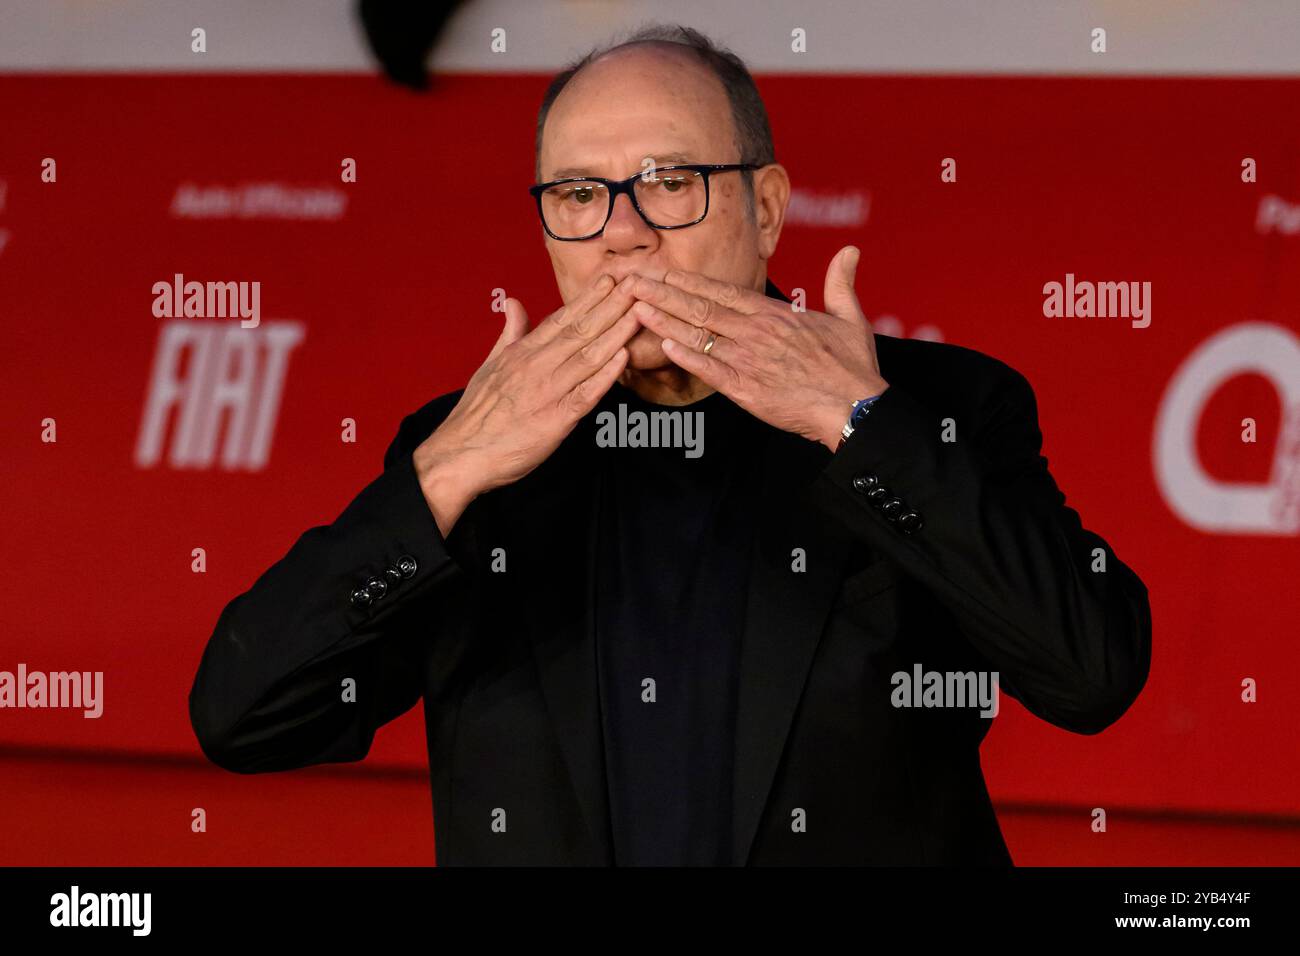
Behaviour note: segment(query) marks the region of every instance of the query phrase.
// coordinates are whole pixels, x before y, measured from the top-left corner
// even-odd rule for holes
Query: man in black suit
[[[196,675],[189,710],[201,748],[217,765],[246,774],[364,758],[377,729],[424,698],[439,862],[446,864],[1010,864],[979,766],[980,746],[999,686],[1041,718],[1076,733],[1097,734],[1127,710],[1146,680],[1151,647],[1146,587],[1066,505],[1042,457],[1033,390],[1016,370],[967,348],[872,335],[852,289],[858,250],[846,246],[829,264],[822,312],[799,309],[766,278],[791,188],[774,155],[764,107],[743,64],[691,30],[659,27],[583,61],[554,80],[538,117],[536,201],[564,306],[534,327],[512,298],[499,342],[463,391],[440,397],[404,419],[379,475],[332,524],[311,529],[221,615]]]

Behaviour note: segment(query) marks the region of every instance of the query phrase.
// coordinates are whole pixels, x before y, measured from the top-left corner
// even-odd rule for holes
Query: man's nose
[[[624,252],[639,248],[652,246],[658,242],[657,231],[648,225],[633,205],[630,197],[625,194],[616,197],[613,209],[602,236],[611,251]]]

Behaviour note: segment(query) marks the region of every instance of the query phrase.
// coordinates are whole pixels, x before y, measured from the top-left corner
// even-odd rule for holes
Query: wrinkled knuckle
[[[700,326],[704,325],[710,317],[712,313],[712,301],[705,299],[697,299],[693,301],[690,310],[690,317],[693,324]]]
[[[582,337],[581,331],[582,329],[580,318],[571,316],[559,329],[560,334],[562,338],[571,340]]]
[[[731,306],[735,304],[740,297],[741,293],[739,288],[736,284],[727,282],[721,285],[718,290],[718,297],[724,305]]]

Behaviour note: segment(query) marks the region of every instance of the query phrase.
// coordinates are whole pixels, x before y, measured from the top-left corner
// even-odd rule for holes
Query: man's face
[[[715,164],[740,162],[730,104],[720,81],[690,55],[662,45],[646,44],[622,49],[595,60],[574,77],[553,104],[546,121],[539,160],[541,181],[584,175],[619,180],[643,172],[647,158],[660,167],[675,163]],[[660,279],[669,269],[683,269],[758,290],[765,288],[766,260],[774,250],[781,221],[760,198],[751,215],[741,171],[712,174],[708,214],[702,222],[676,230],[653,229],[640,217],[627,195],[619,195],[601,236],[576,242],[545,239],[563,302],[571,302],[603,272],[617,279],[635,271]],[[629,344],[629,368],[648,370],[669,366],[658,336],[643,327]]]

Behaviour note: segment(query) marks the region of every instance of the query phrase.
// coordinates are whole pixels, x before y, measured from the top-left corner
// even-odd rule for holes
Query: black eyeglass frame
[[[699,223],[706,217],[710,207],[710,177],[712,173],[719,172],[761,169],[761,165],[742,163],[738,164],[677,164],[654,167],[619,181],[590,176],[565,178],[531,186],[529,190],[536,202],[539,218],[548,236],[558,241],[583,241],[600,236],[608,223],[619,195],[626,193],[634,208],[648,226],[655,229],[666,230],[685,228]],[[673,225],[660,225],[651,221],[639,204],[634,189],[635,184],[648,172],[658,173],[684,169],[698,173],[703,177],[705,192],[705,204],[701,216],[689,222]],[[606,216],[599,229],[587,235],[576,237],[562,237],[553,233],[546,221],[542,205],[542,194],[554,186],[579,182],[601,183],[607,189],[609,198]]]

